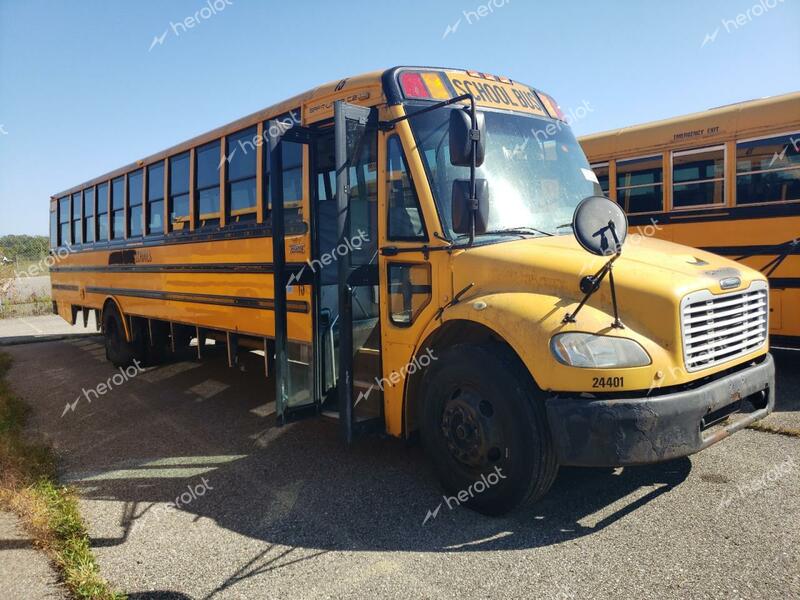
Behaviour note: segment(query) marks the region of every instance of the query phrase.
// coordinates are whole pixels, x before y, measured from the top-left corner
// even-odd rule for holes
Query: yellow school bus
[[[763,272],[770,280],[770,336],[773,345],[800,347],[800,92],[745,102],[666,120],[586,136],[579,140],[607,195],[624,207],[633,228],[663,239],[699,248],[731,258]]]
[[[104,335],[107,355],[114,364],[156,363],[189,348],[201,358],[212,339],[233,366],[244,351],[263,354],[278,424],[316,414],[339,420],[344,438],[378,429],[398,438],[420,435],[449,495],[484,513],[501,513],[536,500],[549,489],[560,465],[611,466],[651,463],[697,452],[770,413],[774,402],[774,364],[768,352],[766,320],[768,285],[764,274],[716,255],[654,239],[625,245],[626,216],[607,199],[555,100],[540,90],[498,75],[453,69],[398,67],[329,83],[230,124],[54,195],[50,204],[52,247],[59,259],[51,271],[55,311],[70,323],[94,313]]]

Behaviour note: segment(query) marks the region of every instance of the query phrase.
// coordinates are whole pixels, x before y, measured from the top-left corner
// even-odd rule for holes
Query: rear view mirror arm
[[[379,122],[379,128],[383,131],[388,131],[393,129],[395,124],[400,122],[453,104],[459,102],[466,100],[470,101],[473,123],[473,127],[476,127],[475,114],[475,100],[473,94],[464,94],[459,96],[428,106],[409,114],[389,120]]]

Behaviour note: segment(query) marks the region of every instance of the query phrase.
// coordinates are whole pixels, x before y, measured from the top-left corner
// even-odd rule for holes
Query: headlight
[[[570,332],[556,335],[551,339],[551,350],[556,359],[561,363],[569,366],[585,368],[621,368],[645,366],[651,363],[651,359],[645,350],[635,341],[623,338],[595,335],[587,333]]]

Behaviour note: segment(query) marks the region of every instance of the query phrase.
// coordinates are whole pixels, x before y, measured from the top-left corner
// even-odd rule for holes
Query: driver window
[[[388,202],[388,239],[393,240],[414,240],[426,237],[418,199],[409,171],[399,138],[395,135],[389,138],[387,148],[387,161],[386,178]]]

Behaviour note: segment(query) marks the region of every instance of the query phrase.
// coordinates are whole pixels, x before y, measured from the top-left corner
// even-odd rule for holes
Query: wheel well
[[[112,297],[110,297],[105,300],[101,314],[101,329],[104,335],[105,333],[104,326],[105,316],[107,312],[113,310],[117,312],[123,325],[123,331],[127,342],[131,342],[131,334],[129,330],[128,324],[121,307],[116,299]]]
[[[510,345],[493,330],[481,324],[472,321],[462,320],[452,320],[445,323],[431,334],[418,348],[417,355],[421,355],[430,349],[434,358],[442,349],[459,344],[465,344],[476,345],[492,343],[503,349],[524,367],[522,360]],[[409,375],[406,386],[404,400],[404,434],[407,438],[418,429],[418,418],[422,399],[421,388],[425,370],[421,369]]]

